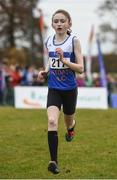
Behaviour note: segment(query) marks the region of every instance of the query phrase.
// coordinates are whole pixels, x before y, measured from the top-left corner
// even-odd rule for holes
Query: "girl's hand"
[[[47,74],[47,72],[43,70],[41,71],[39,71],[38,75],[37,80],[42,80],[46,78]]]
[[[60,48],[56,48],[56,52],[59,57],[59,58],[62,63],[64,59],[63,56],[63,50]]]

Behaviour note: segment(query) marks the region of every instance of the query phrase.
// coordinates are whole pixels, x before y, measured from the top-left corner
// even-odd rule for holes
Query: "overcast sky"
[[[90,30],[91,30],[91,26],[94,25],[95,27],[95,33],[99,32],[98,31],[98,27],[100,20],[99,22],[99,17],[96,12],[98,7],[104,0],[40,0],[39,7],[40,8],[43,10],[44,18],[45,23],[46,23],[49,28],[48,29],[47,35],[51,35],[54,32],[51,26],[51,18],[53,13],[58,9],[63,9],[67,10],[70,14],[72,19],[72,31],[79,39],[80,40],[83,54],[86,55],[87,53],[87,42]],[[97,54],[97,47],[95,42],[95,38],[94,37],[92,49],[92,54]]]

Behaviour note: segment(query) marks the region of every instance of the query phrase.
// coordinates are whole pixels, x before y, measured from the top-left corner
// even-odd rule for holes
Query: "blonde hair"
[[[66,17],[71,25],[72,25],[72,22],[70,14],[65,10],[61,9],[58,9],[52,16],[52,21],[53,23],[53,19],[56,14],[61,13]],[[67,34],[70,35],[71,33],[72,32],[70,28],[67,30]]]

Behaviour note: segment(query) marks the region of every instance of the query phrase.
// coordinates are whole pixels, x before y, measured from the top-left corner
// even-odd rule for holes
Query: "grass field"
[[[65,130],[62,113],[59,122],[59,165],[61,173],[57,175],[53,175],[47,171],[47,167],[49,159],[48,147],[47,142],[47,125],[46,110],[20,110],[12,108],[2,108],[1,106],[0,111],[0,178],[3,179],[9,178],[10,179],[17,179],[15,178],[23,179],[59,179],[87,179],[91,178],[96,179],[113,178],[117,178],[117,110],[112,109],[106,110],[77,110],[76,117],[77,121],[76,132],[76,136],[72,142],[65,142],[64,136]]]

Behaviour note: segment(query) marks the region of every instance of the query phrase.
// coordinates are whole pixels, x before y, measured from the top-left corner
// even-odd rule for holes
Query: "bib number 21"
[[[58,59],[53,58],[52,61],[52,67],[55,68],[64,67],[64,64]]]

